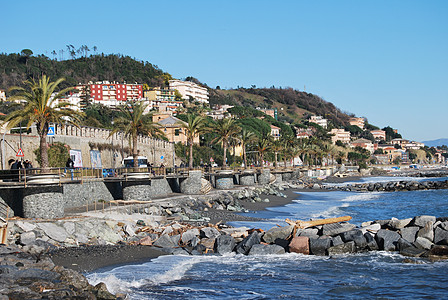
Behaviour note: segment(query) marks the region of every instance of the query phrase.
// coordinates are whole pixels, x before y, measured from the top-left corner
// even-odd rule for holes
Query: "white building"
[[[350,132],[346,131],[343,129],[337,129],[335,128],[331,130],[330,133],[332,135],[331,139],[333,144],[335,144],[338,140],[345,144],[348,144],[350,141],[350,136],[351,136]]]
[[[6,101],[6,96],[5,92],[6,91],[0,90],[0,100],[1,102]]]
[[[309,120],[309,122],[311,122],[317,124],[326,129],[327,129],[327,119],[326,119],[321,116],[311,116]]]
[[[196,101],[203,103],[208,103],[208,92],[206,88],[200,86],[195,83],[187,81],[175,80],[169,80],[169,85],[171,89],[175,89],[178,90],[184,100],[189,100],[190,96],[191,97]]]

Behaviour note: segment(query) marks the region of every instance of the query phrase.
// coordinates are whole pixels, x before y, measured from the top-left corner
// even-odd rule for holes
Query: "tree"
[[[37,130],[40,140],[40,145],[39,147],[41,159],[41,166],[44,170],[49,168],[47,145],[46,139],[50,123],[69,123],[77,126],[83,114],[65,107],[70,104],[63,102],[58,103],[59,99],[63,98],[68,91],[72,90],[72,88],[67,88],[55,93],[55,91],[64,79],[63,77],[51,83],[50,80],[45,74],[39,81],[26,81],[27,89],[20,87],[14,87],[10,89],[18,93],[11,97],[10,100],[26,100],[23,110],[19,110],[12,113],[5,119],[8,123],[7,127],[11,128],[22,122],[26,122],[29,129],[34,122],[36,124]]]
[[[187,138],[187,142],[189,146],[189,168],[192,169],[193,167],[193,150],[194,138],[205,131],[205,118],[202,116],[200,116],[192,114],[187,114],[187,120],[186,124],[185,122],[180,123],[182,127],[185,131],[185,134]]]
[[[232,136],[238,133],[241,129],[236,123],[234,119],[229,118],[225,118],[220,120],[219,120],[212,126],[211,131],[212,131],[219,136],[214,139],[213,138],[213,142],[222,142],[223,148],[223,167],[227,167],[226,154],[227,148],[229,144],[229,141]]]
[[[263,168],[264,164],[264,155],[268,150],[269,152],[272,141],[272,137],[268,131],[264,131],[261,136],[262,137],[259,137],[256,145],[256,149],[258,152],[260,156],[260,164]]]
[[[251,143],[256,141],[257,139],[257,137],[255,133],[244,128],[243,128],[240,133],[238,138],[240,140],[243,152],[244,167],[247,168],[247,163],[246,146]]]
[[[278,153],[283,151],[284,149],[284,144],[279,140],[274,140],[271,145],[271,149],[274,153],[275,160],[274,161],[274,165],[277,169],[278,165]]]
[[[152,122],[152,114],[143,114],[148,105],[141,102],[132,102],[127,103],[119,108],[123,115],[117,119],[111,132],[110,137],[117,132],[122,131],[124,132],[126,138],[128,138],[132,153],[134,164],[134,168],[138,168],[138,135],[145,135],[159,138],[165,135],[163,133],[157,124]]]

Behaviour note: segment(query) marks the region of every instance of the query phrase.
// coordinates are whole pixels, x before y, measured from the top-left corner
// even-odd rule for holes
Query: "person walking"
[[[66,171],[68,167],[69,171],[70,169],[71,175],[71,180],[73,180],[74,174],[74,163],[70,156],[67,160],[66,165]]]

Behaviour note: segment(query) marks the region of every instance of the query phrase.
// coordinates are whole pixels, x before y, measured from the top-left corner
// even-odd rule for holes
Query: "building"
[[[6,96],[5,91],[1,90],[0,91],[0,102],[6,101]]]
[[[168,113],[162,113],[160,114],[153,114],[153,122],[158,124],[161,128],[162,131],[169,141],[176,143],[180,142],[183,144],[187,144],[187,137],[185,133],[185,130],[181,124],[185,124],[185,122],[175,117]],[[199,135],[194,137],[194,144],[199,144]]]
[[[205,88],[193,82],[188,81],[174,80],[169,80],[169,85],[170,89],[176,89],[182,95],[182,99],[186,100],[190,100],[190,97],[197,101],[201,103],[208,103],[208,90]]]
[[[401,146],[405,149],[419,150],[419,149],[424,147],[425,146],[424,143],[416,142],[417,141],[412,141],[410,142],[401,144],[403,145]]]
[[[385,141],[386,139],[386,132],[383,130],[372,130],[371,133],[375,140],[381,141],[381,140]]]
[[[126,101],[135,100],[139,100],[143,98],[143,89],[141,84],[130,84],[113,82],[111,83],[107,81],[100,82],[86,84],[90,90],[90,95],[92,99],[92,102],[101,104],[107,106],[112,107],[117,106],[121,104]],[[85,89],[85,85],[81,85],[76,88],[80,90]]]
[[[350,132],[346,131],[343,129],[337,129],[335,128],[331,130],[330,133],[332,135],[331,139],[333,144],[334,144],[338,141],[340,141],[345,144],[351,143],[350,142],[350,136],[351,136]]]
[[[349,119],[350,126],[351,125],[356,126],[362,129],[364,129],[365,124],[365,120],[366,119],[362,118],[353,117]]]
[[[375,150],[375,146],[370,140],[364,139],[360,138],[362,139],[358,139],[352,142],[351,141],[351,146],[355,148],[356,147],[360,147],[367,150],[372,154]]]
[[[271,129],[271,135],[274,139],[275,140],[279,140],[280,136],[280,131],[282,129],[278,127],[273,125],[270,125]]]
[[[167,88],[156,87],[151,90],[144,91],[143,94],[146,99],[150,101],[174,101],[176,100],[176,96],[175,89]]]
[[[256,109],[277,120],[277,111],[276,107],[275,109],[268,109],[262,108],[264,109],[257,107]]]
[[[392,139],[391,142],[393,145],[399,145],[400,147],[405,145],[409,143],[409,140],[398,138],[394,139]]]
[[[215,106],[214,106],[212,111],[211,112],[207,112],[207,116],[209,116],[213,118],[215,120],[219,120],[231,115],[226,111],[230,108],[234,107],[235,106],[227,105],[217,105]]]
[[[313,127],[305,128],[297,128],[296,126],[296,138],[298,139],[309,138],[315,134],[316,130],[317,129]]]
[[[327,129],[328,123],[327,119],[326,119],[321,116],[311,116],[309,120],[309,122],[317,124],[326,129]]]

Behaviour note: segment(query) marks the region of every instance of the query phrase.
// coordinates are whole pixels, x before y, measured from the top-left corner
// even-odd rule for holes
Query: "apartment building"
[[[333,144],[335,144],[338,140],[345,144],[346,144],[350,143],[350,139],[351,135],[350,132],[346,131],[343,129],[337,129],[335,128],[331,130],[330,133],[332,135],[331,139]]]
[[[169,85],[170,89],[174,89],[178,90],[184,100],[189,100],[191,96],[195,101],[197,101],[201,103],[208,103],[208,92],[206,88],[202,87],[195,83],[189,81],[173,80],[169,80]]]
[[[327,119],[326,119],[321,116],[311,116],[309,120],[309,122],[311,122],[317,124],[326,129],[327,129],[328,123]]]
[[[281,128],[278,127],[273,125],[270,125],[271,129],[271,136],[272,136],[274,140],[279,140],[280,138],[280,132]]]
[[[386,132],[382,130],[372,130],[371,133],[373,136],[375,140],[377,140],[381,141],[381,140],[385,141],[386,139]]]
[[[361,138],[354,141],[350,144],[353,148],[358,147],[360,147],[369,151],[371,154],[374,153],[375,149],[375,144],[374,144],[369,140]]]
[[[363,118],[353,117],[349,119],[349,121],[350,125],[357,126],[362,129],[364,129],[365,123],[365,119]]]
[[[90,95],[94,103],[98,103],[102,104],[106,106],[116,106],[121,104],[126,101],[135,100],[139,100],[143,98],[143,89],[141,84],[133,84],[121,83],[105,81],[100,82],[92,83],[87,84],[90,90]],[[87,85],[81,85],[76,88],[82,90]]]

